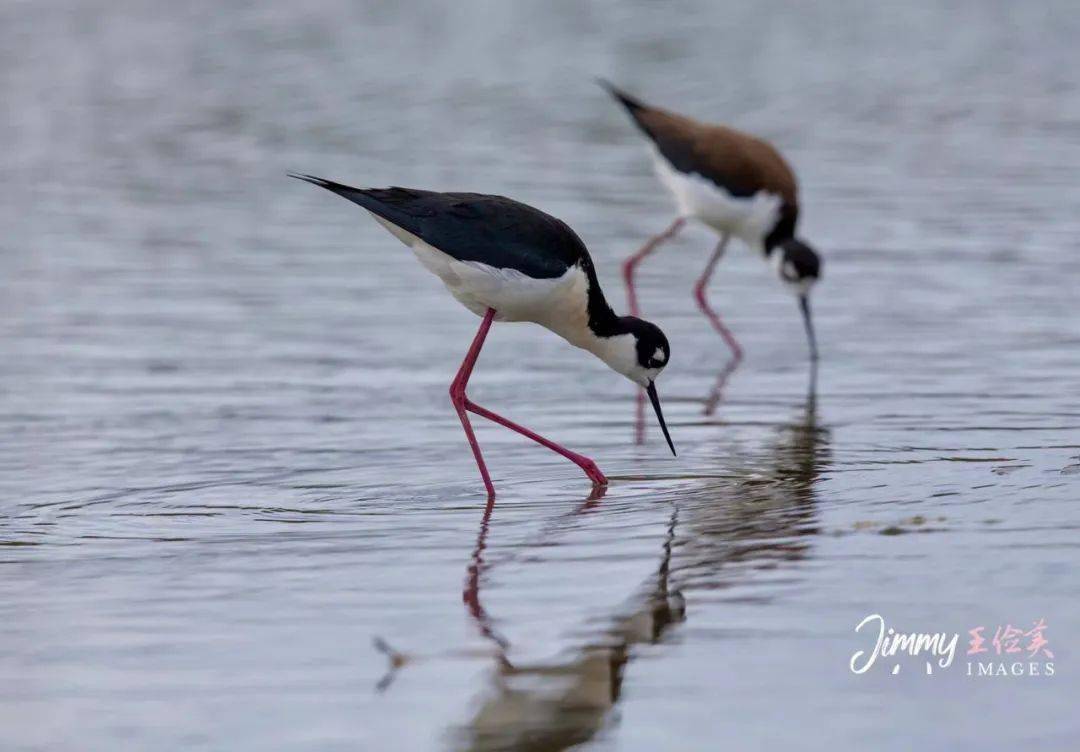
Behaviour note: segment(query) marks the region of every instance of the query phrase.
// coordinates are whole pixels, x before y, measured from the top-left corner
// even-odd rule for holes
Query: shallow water
[[[4,749],[559,749],[586,741],[595,749],[1071,748],[1076,741],[1080,460],[1080,317],[1075,298],[1080,269],[1080,103],[1074,78],[1080,18],[1071,4],[986,2],[894,7],[696,2],[678,13],[648,3],[367,6],[320,4],[11,3],[0,9],[0,223],[0,746]],[[352,206],[283,176],[293,169],[353,182],[506,193],[563,217],[589,244],[612,302],[623,305],[617,262],[672,218],[634,131],[590,79],[603,73],[657,102],[771,137],[798,167],[804,191],[803,233],[825,253],[825,277],[814,303],[824,356],[812,396],[798,309],[757,258],[734,246],[719,269],[712,297],[748,351],[710,416],[703,413],[726,355],[688,294],[714,240],[695,227],[643,266],[642,305],[673,341],[672,361],[659,384],[680,457],[669,456],[654,426],[634,445],[632,388],[598,362],[532,325],[496,325],[471,384],[473,398],[595,458],[614,482],[598,497],[575,467],[503,430],[475,423],[500,495],[490,508],[445,391],[477,325],[401,247]],[[966,677],[967,629],[1045,620],[1057,668],[1053,677]],[[901,631],[961,633],[956,664],[929,677],[915,657],[853,675],[848,661],[868,640],[853,627],[873,612]],[[401,652],[397,668],[371,641]]]

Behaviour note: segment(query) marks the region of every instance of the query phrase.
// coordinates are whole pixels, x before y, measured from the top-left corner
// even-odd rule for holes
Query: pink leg
[[[469,400],[465,392],[468,381],[495,314],[495,309],[488,309],[479,330],[461,367],[450,388],[451,399],[462,423],[490,497],[494,497],[494,489],[467,416],[466,411],[477,414],[523,435],[561,455],[578,465],[595,484],[600,485],[606,484],[607,480],[593,460],[571,451]]]
[[[623,266],[623,274],[628,293],[628,300],[630,315],[635,316],[640,316],[634,283],[634,274],[638,265],[664,242],[674,237],[686,223],[685,217],[677,217],[665,231],[647,241],[642,248],[624,261]]]
[[[696,282],[694,288],[694,296],[700,310],[704,313],[732,351],[734,361],[742,360],[742,350],[735,338],[708,304],[706,297],[707,286],[715,267],[724,253],[729,236],[726,232],[720,240],[700,278]]]
[[[623,275],[627,290],[629,311],[632,316],[640,316],[640,311],[637,300],[634,281],[634,277],[637,266],[663,243],[673,238],[682,228],[686,222],[686,218],[681,216],[676,218],[666,230],[647,241],[641,249],[626,259],[623,264]],[[645,393],[639,389],[636,393],[636,443],[640,444],[644,443],[645,417]]]
[[[607,479],[593,460],[563,447],[528,429],[474,403],[466,398],[465,405],[468,410],[521,434],[561,455],[580,467],[595,485],[604,485],[608,483]]]
[[[478,466],[490,500],[494,498],[495,491],[466,411],[465,388],[495,315],[494,309],[488,309],[477,333],[449,389],[450,398],[458,415]]]

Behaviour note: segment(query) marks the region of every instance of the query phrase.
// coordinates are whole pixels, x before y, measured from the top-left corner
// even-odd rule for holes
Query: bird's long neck
[[[764,239],[764,250],[766,257],[770,257],[775,248],[781,243],[794,237],[798,215],[798,209],[786,203],[781,208],[779,216],[772,229]]]
[[[599,283],[595,269],[590,258],[582,259],[581,266],[588,279],[587,300],[588,328],[592,334],[598,337],[605,338],[625,333],[625,329],[605,298]]]
[[[578,286],[573,302],[567,309],[572,315],[556,317],[543,323],[550,329],[564,338],[571,344],[594,354],[615,371],[630,378],[635,368],[637,356],[630,324],[637,319],[617,316],[605,299],[591,261],[587,257],[578,262],[578,267],[585,277],[586,288],[582,291]],[[585,300],[580,299],[583,292]]]
[[[587,256],[576,263],[577,281],[564,306],[560,306],[556,313],[542,323],[571,344],[594,354],[617,372],[627,376],[632,370],[636,361],[636,352],[632,344],[632,333],[626,317],[616,316],[604,296],[591,261]]]

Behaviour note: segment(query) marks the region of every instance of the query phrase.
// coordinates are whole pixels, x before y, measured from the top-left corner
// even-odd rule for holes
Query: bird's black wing
[[[553,278],[561,276],[572,266],[589,257],[584,244],[572,229],[562,221],[539,210],[506,197],[473,193],[444,193],[396,187],[381,189],[361,189],[306,175],[293,176],[327,189],[353,202],[458,260],[479,262],[497,268],[513,268],[533,278]]]

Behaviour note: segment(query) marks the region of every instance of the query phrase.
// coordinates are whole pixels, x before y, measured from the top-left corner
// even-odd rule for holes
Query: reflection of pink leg
[[[494,488],[466,412],[472,412],[495,422],[523,435],[561,455],[578,465],[595,484],[607,484],[607,479],[592,460],[569,450],[543,437],[538,434],[472,402],[466,395],[466,387],[473,368],[496,312],[489,308],[485,314],[482,324],[450,388],[450,396],[461,421],[483,478],[490,498],[494,496]]]
[[[494,498],[489,498],[481,522],[480,531],[467,574],[463,596],[463,600],[469,613],[478,625],[483,636],[493,641],[503,654],[509,647],[509,641],[494,629],[492,621],[480,602],[480,579],[485,566],[483,557],[490,521],[494,507]]]
[[[514,553],[495,562],[487,562],[484,557],[491,520],[495,506],[495,498],[489,498],[481,519],[479,532],[470,563],[467,569],[462,598],[468,612],[477,624],[483,636],[493,641],[499,649],[501,661],[506,661],[505,652],[510,646],[509,640],[495,630],[494,622],[481,603],[481,580],[490,567],[497,563],[516,560]],[[565,523],[566,519],[592,511],[606,494],[607,486],[595,485],[585,501],[572,512],[558,517],[541,531],[539,540],[543,541],[561,523]]]
[[[738,358],[732,357],[719,374],[712,390],[705,403],[704,414],[709,417],[714,413],[718,405],[723,398],[723,393],[728,381],[740,362]]]
[[[717,264],[724,253],[730,235],[725,233],[721,238],[717,246],[709,260],[704,271],[694,286],[694,296],[699,308],[706,316],[731,350],[735,361],[742,360],[742,350],[732,334],[709,305],[706,296],[708,283]]]
[[[681,216],[676,218],[666,230],[646,242],[641,249],[626,259],[623,264],[623,275],[627,289],[629,313],[634,317],[640,316],[640,311],[637,300],[634,279],[636,268],[646,257],[653,252],[664,242],[674,237],[686,223],[686,218]],[[636,398],[636,443],[641,444],[644,440],[645,414],[645,396],[643,391],[637,389]]]

